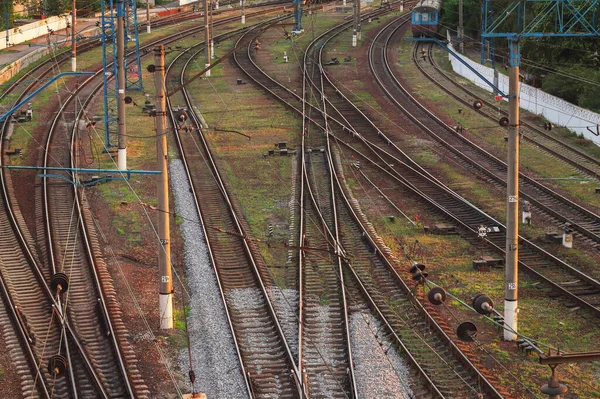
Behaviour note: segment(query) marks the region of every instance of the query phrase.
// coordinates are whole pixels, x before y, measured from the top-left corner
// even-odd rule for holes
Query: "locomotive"
[[[431,36],[436,37],[439,30],[439,15],[441,7],[441,0],[419,0],[417,4],[413,7],[411,16],[413,37]]]

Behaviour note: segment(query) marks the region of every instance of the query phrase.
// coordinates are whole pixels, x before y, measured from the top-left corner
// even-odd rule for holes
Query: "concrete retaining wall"
[[[20,44],[38,37],[48,34],[51,30],[55,32],[66,28],[67,24],[71,22],[71,15],[65,15],[63,16],[54,16],[17,27],[8,31],[9,36],[8,40],[11,45]],[[2,40],[0,40],[0,49],[6,48],[5,32],[2,32]]]
[[[534,87],[524,84],[520,84],[520,107],[537,115],[542,115],[549,121],[558,126],[563,126],[578,134],[599,144],[600,140],[597,136],[589,132],[587,126],[596,132],[596,126],[600,124],[600,115],[588,110],[574,105]],[[449,53],[449,59],[455,72],[471,81],[478,86],[492,93],[492,88],[453,56]],[[469,59],[465,56],[459,55],[465,62],[491,82],[494,82],[494,70]],[[499,73],[498,87],[503,93],[508,93],[508,76]],[[453,51],[457,51],[449,44]]]
[[[21,71],[21,69],[45,56],[49,52],[49,48],[44,47],[35,50],[31,52],[0,70],[0,85],[6,82]]]

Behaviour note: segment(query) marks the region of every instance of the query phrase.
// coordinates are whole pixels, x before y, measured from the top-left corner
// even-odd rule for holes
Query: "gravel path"
[[[358,393],[360,398],[375,398],[380,399],[384,398],[405,399],[414,398],[411,388],[411,380],[408,367],[402,358],[400,358],[394,349],[388,350],[392,344],[384,337],[380,328],[380,323],[368,312],[363,311],[351,313],[350,323],[352,347]]]
[[[239,367],[239,363],[212,265],[210,263],[200,222],[194,210],[195,206],[184,169],[180,160],[173,160],[170,164],[170,175],[175,196],[175,205],[176,211],[183,221],[180,227],[185,245],[184,255],[187,272],[189,292],[191,297],[188,301],[191,308],[188,319],[188,326],[191,344],[193,365],[196,376],[195,392],[205,392],[209,398],[246,398],[245,383]],[[358,390],[361,398],[385,398],[406,399],[414,397],[409,387],[411,382],[407,366],[394,350],[385,351],[391,344],[381,334],[377,335],[380,323],[367,312],[353,312],[350,319],[352,346]],[[272,290],[269,294],[277,305],[279,318],[293,352],[297,354],[297,328],[293,306],[297,306],[297,292],[293,290]],[[189,370],[189,359],[187,349],[180,354],[180,363],[182,370]],[[240,292],[232,293],[233,297],[241,296],[245,299],[238,305],[242,307],[248,305],[248,297]]]
[[[195,392],[204,392],[210,398],[246,398],[245,383],[240,369],[237,355],[213,268],[208,256],[207,249],[200,221],[195,211],[195,206],[182,162],[174,159],[170,164],[171,185],[174,191],[176,212],[182,219],[181,229],[185,248],[184,252],[190,298],[186,301],[191,308],[188,319],[188,325],[193,365],[196,376]],[[183,350],[180,356],[180,363],[182,370],[189,370],[189,361],[188,350]]]

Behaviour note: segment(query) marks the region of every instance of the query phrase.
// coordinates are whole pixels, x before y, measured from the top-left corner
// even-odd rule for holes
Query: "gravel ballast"
[[[170,164],[171,185],[174,190],[176,211],[183,221],[180,227],[185,248],[184,253],[190,297],[187,301],[191,309],[187,320],[193,365],[196,377],[195,392],[204,392],[210,398],[246,398],[245,381],[241,372],[238,358],[218,286],[214,270],[209,258],[201,223],[197,215],[194,201],[183,165],[180,160],[172,160]],[[189,353],[185,349],[180,356],[180,363],[182,370],[189,370]]]
[[[183,221],[180,226],[185,247],[184,254],[188,280],[190,312],[188,318],[188,325],[193,365],[196,376],[195,392],[205,392],[209,398],[244,398],[248,396],[245,390],[245,384],[213,268],[208,255],[204,236],[184,169],[181,160],[173,160],[169,165],[176,203],[176,211]],[[352,349],[358,390],[361,398],[412,398],[408,367],[394,350],[386,350],[392,344],[379,333],[379,323],[369,312],[353,312],[350,317]],[[297,323],[295,311],[291,306],[297,306],[298,291],[271,289],[269,295],[273,297],[279,318],[293,353],[297,353]],[[236,290],[231,299],[241,308],[252,303],[247,292]],[[182,370],[189,370],[189,353],[185,350],[180,353],[180,363]]]
[[[359,397],[378,399],[386,398],[405,399],[414,398],[410,385],[411,381],[408,368],[403,359],[399,357],[394,348],[390,349],[391,343],[384,337],[380,328],[381,324],[368,312],[361,311],[352,313],[350,319],[351,340],[355,370],[355,376]]]

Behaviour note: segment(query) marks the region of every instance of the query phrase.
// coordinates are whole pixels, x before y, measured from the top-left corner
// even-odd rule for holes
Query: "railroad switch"
[[[440,235],[451,235],[458,234],[458,231],[456,230],[456,226],[441,224],[436,224],[431,231],[433,234]]]

